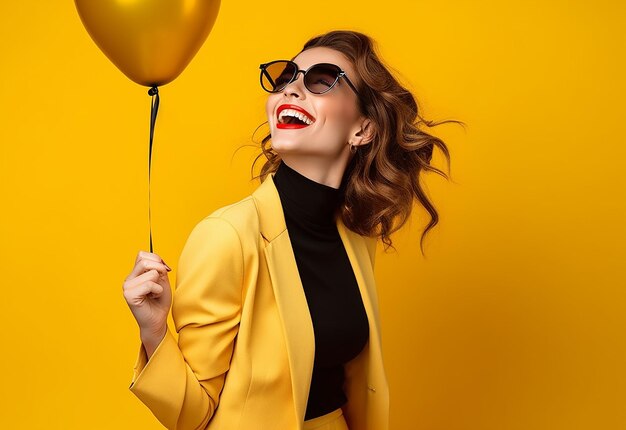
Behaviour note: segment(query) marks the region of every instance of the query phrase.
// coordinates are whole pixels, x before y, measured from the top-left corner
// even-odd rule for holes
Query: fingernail
[[[166,267],[168,270],[169,271],[173,270],[162,260],[162,262]]]

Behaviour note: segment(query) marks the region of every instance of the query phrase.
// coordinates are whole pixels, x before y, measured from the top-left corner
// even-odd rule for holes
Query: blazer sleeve
[[[230,363],[241,316],[243,273],[242,247],[237,230],[226,220],[216,216],[207,216],[193,228],[184,246],[179,259],[172,305],[172,316],[178,336],[178,342],[169,328],[149,361],[142,343],[137,357],[130,389],[151,411],[166,428],[181,430],[204,428],[213,415],[219,403],[220,395]]]

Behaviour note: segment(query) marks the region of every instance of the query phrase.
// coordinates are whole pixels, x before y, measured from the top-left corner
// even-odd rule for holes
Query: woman
[[[359,32],[333,31],[308,41],[296,58],[261,64],[261,85],[269,94],[266,105],[270,134],[263,139],[261,149],[267,160],[261,171],[261,185],[248,197],[219,209],[200,221],[191,232],[179,258],[175,297],[172,302],[167,265],[157,254],[139,251],[134,267],[124,284],[124,296],[140,328],[141,342],[130,389],[166,427],[172,429],[251,429],[388,430],[389,391],[383,365],[379,313],[373,269],[377,237],[391,247],[390,234],[402,226],[410,214],[414,197],[432,214],[426,231],[437,223],[437,214],[417,182],[421,170],[441,171],[429,165],[434,144],[441,148],[450,163],[444,142],[418,129],[418,108],[413,96],[394,79],[378,58],[371,39]],[[178,336],[176,341],[166,322],[170,307]]]

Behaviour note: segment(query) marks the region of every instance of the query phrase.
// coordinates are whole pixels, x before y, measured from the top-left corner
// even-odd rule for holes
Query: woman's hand
[[[133,268],[123,285],[124,296],[129,307],[140,328],[140,334],[147,350],[149,342],[151,349],[156,346],[165,335],[167,328],[167,317],[171,306],[172,296],[168,275],[170,269],[161,258],[156,254],[143,251],[139,251]]]

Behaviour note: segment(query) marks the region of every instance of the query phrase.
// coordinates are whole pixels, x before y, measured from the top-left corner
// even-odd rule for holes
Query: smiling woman
[[[157,254],[139,251],[133,270],[124,283],[124,296],[140,328],[141,341],[130,389],[169,429],[342,430],[389,430],[389,388],[383,362],[380,320],[374,269],[377,239],[390,246],[389,234],[407,221],[414,198],[432,214],[431,227],[436,221],[436,213],[419,184],[419,174],[430,169],[445,174],[429,164],[435,145],[449,157],[445,143],[418,128],[421,124],[434,125],[418,116],[416,100],[383,66],[366,34],[348,31],[334,31],[307,41],[302,51],[292,59],[260,64],[261,86],[270,93],[265,106],[270,130],[260,147],[267,160],[260,173],[261,184],[249,197],[217,209],[201,220],[189,234],[178,263],[175,295],[171,295],[167,266]],[[170,305],[178,341],[166,324]]]
[[[309,40],[292,60],[279,60],[261,65],[261,86],[270,94],[266,107],[270,132],[261,142],[261,152],[252,165],[263,155],[266,159],[259,176],[261,180],[277,170],[282,161],[314,180],[337,187],[343,179],[342,200],[339,209],[343,222],[352,230],[362,235],[379,237],[386,247],[392,247],[391,233],[401,228],[410,217],[414,200],[423,205],[431,218],[419,242],[422,253],[425,234],[438,223],[438,214],[420,184],[420,175],[430,170],[448,178],[444,172],[430,164],[434,147],[441,149],[450,167],[449,152],[444,142],[422,130],[421,126],[432,127],[448,122],[463,123],[452,120],[436,122],[426,120],[420,116],[415,98],[387,69],[375,51],[375,42],[365,34],[351,31],[333,31]],[[284,114],[297,116],[298,120],[283,120]],[[306,134],[295,134],[291,130],[306,129]],[[315,113],[323,120],[316,126]]]

